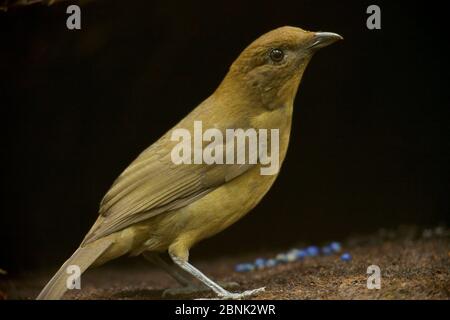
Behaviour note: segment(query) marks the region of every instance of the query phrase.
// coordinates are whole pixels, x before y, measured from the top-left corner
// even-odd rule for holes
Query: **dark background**
[[[216,1],[187,3],[182,1],[98,1],[82,6],[82,31],[66,30],[66,3],[49,7],[37,5],[0,12],[0,89],[2,156],[1,244],[0,267],[16,272],[59,264],[71,254],[96,218],[98,203],[113,181],[132,160],[213,91],[241,50],[262,33],[283,25],[299,26],[305,29],[337,32],[346,37],[344,41],[323,50],[316,55],[305,73],[296,101],[291,145],[279,178],[270,192],[255,210],[223,233],[198,245],[192,252],[193,257],[213,256],[271,248],[286,248],[297,242],[318,243],[405,224],[425,226],[448,222],[449,90],[449,40],[446,13],[440,1],[421,3],[382,1]],[[382,30],[371,31],[366,28],[366,6],[376,3],[382,9]]]

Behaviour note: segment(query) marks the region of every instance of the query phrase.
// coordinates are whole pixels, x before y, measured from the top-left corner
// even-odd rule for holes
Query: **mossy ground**
[[[244,256],[229,257],[208,261],[193,261],[196,266],[214,279],[225,281],[234,281],[240,284],[236,291],[257,288],[265,286],[267,290],[253,299],[450,299],[450,241],[447,233],[438,237],[428,236],[414,237],[406,236],[398,237],[382,232],[375,236],[353,239],[344,244],[344,250],[350,252],[353,258],[350,262],[342,262],[338,255],[307,258],[303,261],[277,265],[271,268],[245,273],[234,273],[234,264],[253,260],[257,257],[273,257],[276,252],[261,252]],[[69,292],[64,298],[69,299],[161,299],[164,288],[177,286],[176,282],[163,272],[152,267],[142,259],[136,258],[126,264],[115,262],[87,272],[82,278],[82,289]],[[34,299],[51,275],[52,270],[43,274],[29,273],[13,279],[5,275],[0,275],[0,297],[8,299]],[[381,270],[381,289],[367,290],[367,269],[368,265],[378,265]],[[188,299],[213,296],[208,293],[171,297]]]

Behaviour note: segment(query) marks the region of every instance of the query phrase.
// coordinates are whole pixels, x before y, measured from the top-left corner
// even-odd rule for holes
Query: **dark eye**
[[[280,49],[272,49],[270,52],[269,57],[270,55],[271,60],[275,62],[279,62],[283,60],[284,56],[284,52]]]

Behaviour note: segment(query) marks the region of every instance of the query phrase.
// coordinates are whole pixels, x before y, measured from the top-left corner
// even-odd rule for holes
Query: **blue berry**
[[[302,249],[298,250],[296,254],[297,260],[301,260],[308,256],[307,252],[304,250],[300,250]]]
[[[237,264],[235,267],[235,271],[238,272],[247,272],[255,270],[253,264],[249,263],[243,263],[241,264]]]
[[[352,256],[349,253],[345,252],[347,253],[343,253],[340,258],[342,261],[346,261],[347,262],[352,260]]]
[[[338,242],[332,242],[329,246],[333,252],[337,252],[336,253],[341,251],[341,244]]]
[[[262,258],[259,258],[255,260],[254,265],[257,269],[261,269],[265,267],[266,263],[266,260]]]
[[[277,260],[275,259],[268,259],[267,261],[266,259],[266,263],[265,266],[268,267],[273,267],[277,265]]]
[[[310,246],[306,249],[308,256],[309,256],[313,257],[318,255],[319,253],[319,248],[316,246]]]

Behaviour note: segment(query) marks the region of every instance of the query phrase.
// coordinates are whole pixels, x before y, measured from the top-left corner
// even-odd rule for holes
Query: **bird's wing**
[[[171,161],[171,149],[166,147],[168,138],[165,136],[147,149],[119,176],[103,199],[100,205],[100,216],[96,223],[84,239],[83,244],[88,243],[156,215],[185,206],[202,197],[219,186],[231,180],[245,172],[254,165],[250,164],[182,164],[176,165]]]

